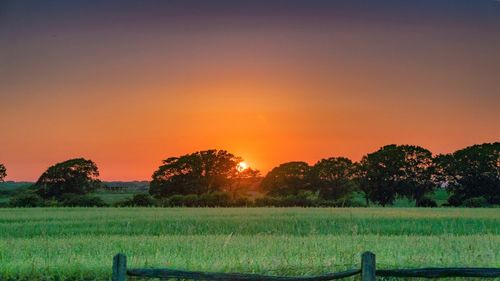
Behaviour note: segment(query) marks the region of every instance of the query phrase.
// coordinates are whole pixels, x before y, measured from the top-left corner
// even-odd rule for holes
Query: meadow
[[[34,208],[30,209],[0,209],[0,280],[106,280],[110,278],[112,258],[115,253],[122,252],[128,256],[129,267],[169,267],[178,269],[235,272],[247,272],[286,275],[305,275],[344,270],[359,266],[361,251],[370,250],[377,254],[377,263],[380,268],[438,266],[469,266],[500,267],[500,209],[476,209],[442,208],[434,209],[394,208],[199,208]]]

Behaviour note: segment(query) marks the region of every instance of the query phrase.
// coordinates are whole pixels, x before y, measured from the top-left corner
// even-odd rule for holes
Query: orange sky
[[[225,149],[246,159],[250,165],[265,172],[282,162],[300,160],[313,163],[323,157],[346,156],[356,161],[363,155],[389,143],[421,145],[436,153],[449,152],[473,144],[500,140],[500,84],[497,77],[500,72],[500,32],[499,9],[491,10],[464,4],[454,13],[440,6],[441,12],[422,21],[422,15],[390,1],[392,9],[379,11],[386,16],[361,17],[369,9],[354,5],[339,17],[336,7],[297,1],[299,8],[262,15],[259,6],[249,6],[242,10],[220,9],[231,2],[220,1],[218,10],[182,15],[197,5],[176,4],[176,9],[148,4],[142,13],[165,9],[176,15],[167,19],[155,14],[141,14],[133,7],[109,8],[108,13],[95,12],[91,6],[81,7],[75,4],[43,6],[47,13],[35,13],[41,4],[6,4],[0,17],[0,160],[8,169],[8,180],[35,180],[50,165],[74,157],[84,157],[96,161],[104,180],[147,180],[164,158],[212,148]],[[461,13],[471,12],[472,16],[464,18]]]

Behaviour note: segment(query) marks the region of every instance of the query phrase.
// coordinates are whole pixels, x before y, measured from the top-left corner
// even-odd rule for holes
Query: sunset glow
[[[264,174],[280,163],[299,160],[313,163],[324,157],[345,156],[356,162],[364,155],[390,143],[421,145],[435,153],[445,153],[477,143],[498,141],[500,137],[500,84],[497,77],[500,72],[500,1],[369,1],[363,5],[360,1],[293,1],[293,5],[283,6],[284,1],[89,1],[55,1],[48,5],[34,1],[8,1],[0,3],[0,113],[2,124],[0,135],[0,160],[9,170],[6,180],[33,181],[49,166],[67,159],[82,157],[97,162],[102,180],[150,180],[153,172],[164,159],[206,149],[224,149],[244,159]]]
[[[247,169],[248,169],[248,164],[245,162],[240,162],[239,164],[238,162],[237,169],[240,173],[241,172]]]

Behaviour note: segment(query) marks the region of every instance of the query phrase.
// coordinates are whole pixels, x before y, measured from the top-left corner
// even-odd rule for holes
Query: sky
[[[365,154],[391,143],[420,145],[436,153],[448,153],[473,144],[500,141],[500,1],[488,0],[371,0],[255,0],[77,1],[0,0],[0,160],[9,170],[6,180],[34,181],[51,165],[74,157],[85,157],[98,163],[102,180],[148,180],[164,159],[206,149],[224,149],[244,158],[249,165],[265,173],[280,163],[301,160],[313,164],[321,158],[343,156],[357,161]]]

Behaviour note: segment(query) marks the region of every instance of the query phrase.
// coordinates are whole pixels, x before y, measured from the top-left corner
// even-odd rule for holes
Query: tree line
[[[224,150],[208,150],[166,159],[153,174],[148,194],[139,194],[117,204],[121,206],[137,205],[142,206],[156,205],[165,206],[355,206],[354,194],[363,194],[366,207],[373,203],[383,206],[392,205],[397,198],[406,198],[421,207],[432,207],[437,205],[430,195],[439,188],[446,189],[450,195],[447,205],[454,206],[479,206],[500,204],[500,142],[469,146],[449,154],[433,155],[429,150],[419,146],[409,145],[387,145],[362,157],[360,161],[354,162],[344,157],[334,157],[322,159],[313,165],[301,161],[287,162],[275,167],[262,178],[259,171],[251,168],[239,169],[238,165],[244,159]],[[62,205],[67,206],[102,206],[107,205],[99,198],[90,194],[96,190],[103,187],[97,166],[93,161],[81,158],[60,162],[48,168],[39,178],[30,191],[11,198],[11,205],[18,206]],[[258,183],[263,196],[249,199],[245,192],[251,183]],[[4,179],[7,171],[4,165],[0,164],[0,182]]]

